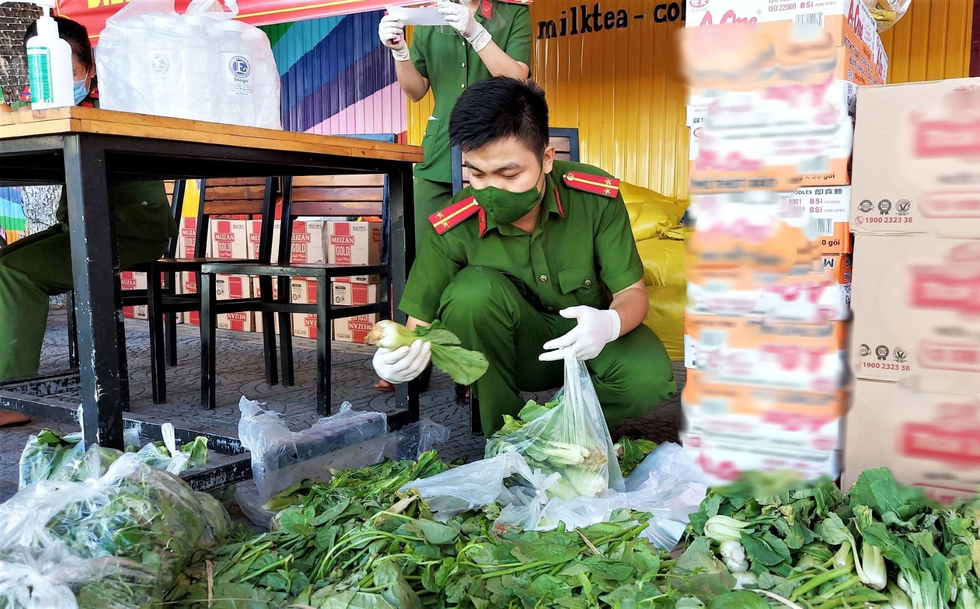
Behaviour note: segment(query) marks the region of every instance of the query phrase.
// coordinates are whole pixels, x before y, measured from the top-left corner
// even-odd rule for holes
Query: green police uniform
[[[0,250],[0,380],[36,374],[46,325],[49,297],[69,291],[73,287],[67,207],[67,195],[64,191],[56,214],[59,223],[43,231],[20,240]],[[165,254],[168,240],[178,233],[163,182],[111,183],[109,193],[110,203],[115,215],[118,253],[120,268],[125,270],[138,264],[155,261]],[[82,105],[98,106],[97,92],[93,92]]]
[[[440,319],[459,337],[464,347],[485,353],[490,363],[488,372],[476,384],[484,430],[488,436],[501,427],[503,414],[516,415],[523,405],[520,391],[545,391],[562,385],[563,362],[539,362],[544,343],[570,331],[578,322],[559,316],[559,310],[580,304],[599,309],[609,308],[612,294],[632,285],[643,278],[643,268],[632,237],[627,211],[618,191],[618,181],[592,166],[556,161],[552,173],[547,176],[540,218],[531,235],[510,225],[499,225],[480,208],[471,188],[464,189],[449,207],[437,213],[428,229],[419,255],[411,271],[399,308],[408,315],[427,322]],[[644,415],[677,391],[665,346],[648,327],[642,325],[606,346],[598,357],[586,362],[611,430],[625,419]]]
[[[419,73],[429,81],[435,104],[423,137],[424,161],[415,167],[415,200],[417,241],[421,243],[424,225],[428,217],[446,205],[452,197],[450,148],[448,130],[449,116],[458,98],[465,89],[475,83],[493,77],[479,56],[456,30],[448,26],[416,28],[410,48],[411,59]],[[495,43],[514,60],[531,66],[532,38],[532,25],[529,7],[530,1],[482,0],[474,18],[487,29]]]

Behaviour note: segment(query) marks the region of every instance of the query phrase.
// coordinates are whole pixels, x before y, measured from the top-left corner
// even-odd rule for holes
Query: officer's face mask
[[[75,105],[79,104],[89,95],[89,84],[87,78],[83,78],[82,80],[73,82],[74,101]]]
[[[542,167],[535,186],[530,189],[522,192],[513,192],[492,186],[481,189],[474,189],[474,194],[477,201],[490,217],[498,224],[511,224],[528,214],[542,199],[541,191],[539,187],[543,173]]]

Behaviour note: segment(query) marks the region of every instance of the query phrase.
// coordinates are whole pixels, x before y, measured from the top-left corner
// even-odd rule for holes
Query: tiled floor
[[[243,396],[266,403],[266,407],[282,413],[293,431],[310,426],[318,417],[315,411],[315,341],[294,338],[296,387],[268,386],[264,379],[262,336],[252,333],[218,332],[218,407],[212,412],[199,408],[199,335],[197,326],[179,326],[179,366],[168,370],[168,404],[154,406],[150,397],[149,340],[145,321],[127,320],[127,343],[131,381],[131,406],[134,413],[159,422],[171,421],[180,426],[236,436],[239,417],[238,401]],[[334,408],[347,400],[358,410],[390,411],[394,409],[393,395],[373,390],[375,380],[370,361],[373,350],[365,346],[334,343],[332,401]],[[422,395],[421,415],[453,429],[451,439],[437,449],[447,458],[466,457],[474,459],[483,455],[483,438],[470,434],[468,413],[455,404],[453,384],[447,376],[435,371],[429,391]],[[0,501],[16,492],[19,455],[29,436],[52,424],[41,419],[19,428],[0,430]],[[645,419],[625,423],[618,433],[634,430],[655,441],[676,441],[680,415],[679,394]],[[42,373],[67,367],[67,336],[65,311],[53,311],[50,318],[42,355]],[[679,387],[684,379],[684,368],[679,362],[674,368]],[[74,431],[68,426],[53,426],[61,432]]]

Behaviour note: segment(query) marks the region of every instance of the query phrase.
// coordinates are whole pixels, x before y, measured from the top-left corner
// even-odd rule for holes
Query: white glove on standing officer
[[[394,350],[379,347],[373,358],[373,367],[380,378],[392,384],[400,384],[416,379],[425,369],[431,360],[431,344],[421,340],[416,340],[409,346],[404,346]]]
[[[393,56],[396,61],[410,61],[410,53],[407,45],[405,41],[404,30],[404,26],[397,18],[386,14],[381,20],[379,27],[379,37],[382,43],[391,50]]]
[[[437,10],[446,17],[447,22],[461,34],[470,44],[477,53],[483,50],[490,42],[492,38],[490,34],[483,25],[476,21],[475,16],[466,5],[443,1],[437,3]]]
[[[539,361],[562,361],[568,353],[580,361],[591,360],[600,354],[605,345],[617,339],[621,330],[621,319],[618,312],[612,309],[600,310],[586,306],[576,306],[561,310],[560,315],[565,318],[578,320],[577,326],[565,335],[547,342],[542,346],[546,351],[539,356]]]

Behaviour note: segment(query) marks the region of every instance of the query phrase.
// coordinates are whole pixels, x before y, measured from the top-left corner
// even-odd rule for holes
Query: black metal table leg
[[[105,447],[123,449],[123,410],[129,406],[128,382],[126,378],[124,325],[120,314],[121,296],[113,212],[108,201],[105,150],[95,141],[77,136],[65,137],[64,156],[69,222],[71,234],[71,254],[76,306],[81,386],[81,422],[83,441],[86,446],[97,443]]]
[[[284,387],[290,387],[295,385],[292,339],[292,318],[289,312],[278,313],[279,317],[279,326],[280,353],[282,376],[282,383]],[[283,303],[289,303],[291,298],[291,289],[289,277],[278,278],[279,283],[278,292],[279,301]]]
[[[77,339],[77,330],[74,293],[70,290],[66,295],[66,300],[68,343],[69,367],[76,370],[79,366],[79,359]]]
[[[162,295],[159,280],[160,276],[156,271],[156,266],[152,264],[150,270],[147,274],[148,316],[150,347],[152,399],[153,403],[160,404],[166,402],[166,362],[164,316],[159,312],[162,307]]]
[[[216,335],[216,318],[212,312],[216,302],[216,275],[209,273],[199,273],[198,285],[201,296],[200,326],[201,330],[201,384],[202,408],[214,410],[216,402],[216,355],[215,351]]]
[[[330,415],[331,385],[331,338],[332,322],[329,318],[330,304],[330,280],[324,276],[316,278],[317,287],[317,411],[322,416]]]
[[[409,271],[414,261],[416,248],[415,243],[415,235],[413,185],[413,176],[411,167],[405,167],[388,173],[388,184],[390,195],[390,208],[388,212],[390,219],[390,246],[386,251],[382,262],[390,264],[391,270],[391,293],[395,320],[401,323],[407,322],[407,315],[397,309],[397,305],[401,298]],[[407,411],[404,421],[388,419],[393,428],[419,420],[419,383],[417,379],[409,383],[396,385],[395,398],[397,409]]]

